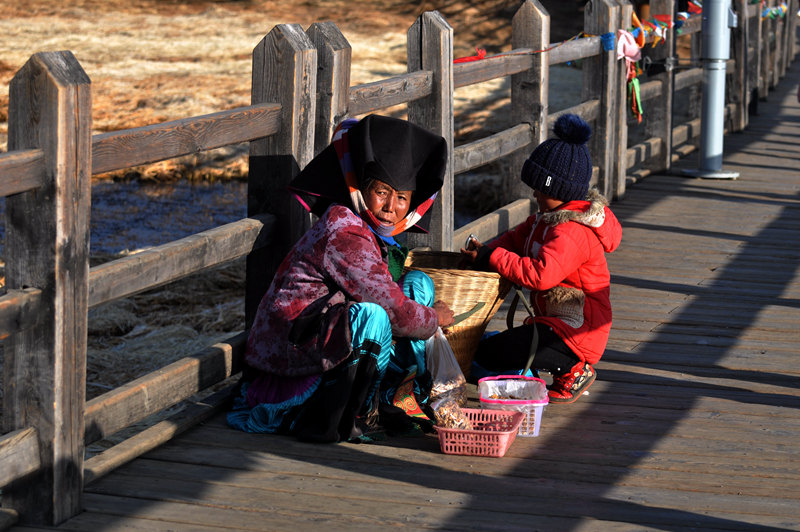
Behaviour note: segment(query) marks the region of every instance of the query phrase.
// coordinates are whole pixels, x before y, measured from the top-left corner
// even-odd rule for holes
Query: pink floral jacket
[[[334,203],[296,244],[281,264],[270,287],[261,301],[249,335],[245,357],[249,366],[275,375],[296,377],[317,375],[336,366],[346,358],[350,351],[350,329],[348,309],[353,302],[371,302],[379,304],[388,314],[394,337],[428,338],[437,330],[438,322],[435,311],[406,297],[400,285],[392,280],[375,236],[363,220],[346,207]]]

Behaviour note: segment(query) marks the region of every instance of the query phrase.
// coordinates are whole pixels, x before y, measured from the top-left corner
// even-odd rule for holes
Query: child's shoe
[[[578,362],[567,372],[561,375],[553,377],[553,382],[548,388],[549,403],[572,403],[593,383],[596,377],[596,372],[592,366],[583,362]]]

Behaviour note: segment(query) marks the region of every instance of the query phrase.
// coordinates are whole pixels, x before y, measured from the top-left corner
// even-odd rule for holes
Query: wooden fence
[[[6,198],[6,292],[0,299],[0,338],[5,339],[3,430],[0,439],[0,529],[12,523],[56,524],[80,512],[83,486],[214,413],[231,393],[226,387],[100,454],[84,460],[85,447],[222,382],[240,371],[245,332],[89,401],[85,400],[88,309],[169,283],[193,273],[247,256],[246,327],[269,281],[262,273],[277,262],[313,220],[289,198],[284,185],[328,143],[334,126],[341,120],[405,103],[409,119],[445,136],[451,148],[445,184],[434,209],[431,234],[410,239],[409,244],[456,250],[470,232],[484,241],[525,220],[532,208],[529,192],[517,179],[521,163],[561,113],[576,112],[593,124],[592,148],[595,184],[610,198],[620,199],[629,183],[656,171],[666,171],[675,159],[691,150],[700,128],[697,116],[678,123],[696,100],[703,76],[698,60],[701,16],[691,17],[680,30],[690,42],[689,68],[677,68],[675,31],[660,46],[645,48],[649,72],[640,88],[647,118],[641,127],[632,122],[626,107],[626,73],[614,50],[604,50],[601,35],[630,27],[632,7],[627,0],[591,0],[585,7],[585,32],[591,36],[551,47],[549,14],[537,1],[525,0],[513,19],[512,50],[479,61],[453,64],[453,29],[437,11],[420,15],[408,32],[408,74],[350,87],[350,44],[332,22],[315,23],[305,31],[298,25],[277,25],[253,50],[252,106],[111,133],[91,135],[91,81],[71,52],[36,53],[15,75],[9,89],[9,152],[0,155],[0,194]],[[92,175],[149,163],[241,142],[250,142],[247,218],[95,267],[89,267],[89,219]],[[728,72],[727,129],[733,131],[747,126],[748,109],[767,95],[795,56],[796,17],[762,18],[760,5],[734,0],[740,25],[734,30]],[[453,145],[454,89],[502,77],[510,77],[513,127],[469,144]],[[509,204],[463,227],[453,227],[453,176],[501,159],[511,168],[502,185]],[[581,104],[555,113],[548,113],[549,66],[580,60],[584,78]],[[674,0],[652,0],[652,13],[674,13]],[[789,1],[788,13],[797,12],[797,0]]]

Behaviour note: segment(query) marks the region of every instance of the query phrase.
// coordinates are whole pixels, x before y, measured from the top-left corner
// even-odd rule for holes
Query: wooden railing
[[[674,159],[691,151],[699,130],[698,117],[674,124],[674,109],[689,107],[689,101],[678,101],[682,92],[699,89],[703,71],[698,67],[700,16],[689,19],[680,32],[691,40],[691,68],[676,72],[674,31],[663,45],[644,49],[650,65],[665,65],[661,73],[650,72],[641,86],[646,118],[642,126],[632,122],[626,107],[625,67],[613,50],[605,50],[599,36],[629,27],[633,7],[625,0],[591,0],[585,7],[585,31],[590,37],[550,46],[550,18],[540,3],[525,0],[513,20],[512,51],[474,62],[453,64],[453,30],[438,12],[423,13],[408,32],[408,74],[350,87],[350,45],[333,23],[316,23],[305,32],[297,25],[277,25],[253,50],[252,106],[128,130],[91,136],[91,81],[70,52],[36,53],[12,80],[9,92],[9,152],[0,155],[0,194],[6,197],[6,292],[0,299],[0,337],[5,339],[3,434],[0,440],[1,527],[17,521],[33,524],[56,524],[80,512],[83,486],[217,411],[231,392],[226,387],[98,455],[84,461],[84,447],[225,381],[240,371],[247,326],[270,280],[269,274],[313,219],[289,198],[285,185],[328,143],[335,125],[342,119],[405,104],[408,118],[444,136],[451,148],[445,184],[434,209],[430,235],[409,237],[409,244],[456,250],[470,232],[485,241],[523,221],[531,212],[530,194],[518,178],[520,166],[532,147],[547,138],[550,127],[561,113],[576,112],[592,123],[595,132],[591,145],[595,184],[611,199],[623,198],[627,185],[655,171],[667,171]],[[95,267],[89,267],[89,215],[91,175],[131,167],[241,142],[250,142],[247,218]],[[91,400],[85,401],[88,309],[136,294],[244,256],[247,260],[246,319],[241,333]],[[747,126],[748,108],[767,96],[795,56],[796,17],[761,19],[758,4],[735,0],[740,25],[734,30],[728,72],[730,98],[725,112],[729,131]],[[455,88],[510,76],[512,126],[485,138],[455,147],[453,129]],[[453,227],[454,175],[503,159],[510,172],[502,180],[507,205],[465,226]],[[582,101],[572,108],[548,113],[549,65],[581,60],[583,75]],[[652,0],[651,12],[674,13],[674,0]],[[788,13],[797,12],[797,0],[790,1]]]

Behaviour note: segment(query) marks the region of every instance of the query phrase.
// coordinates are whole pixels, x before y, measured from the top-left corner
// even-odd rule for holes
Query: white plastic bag
[[[432,378],[432,387],[430,395],[431,402],[444,397],[453,397],[460,406],[464,406],[467,400],[466,389],[466,381],[453,352],[441,328],[438,328],[435,334],[426,341],[426,362]]]

